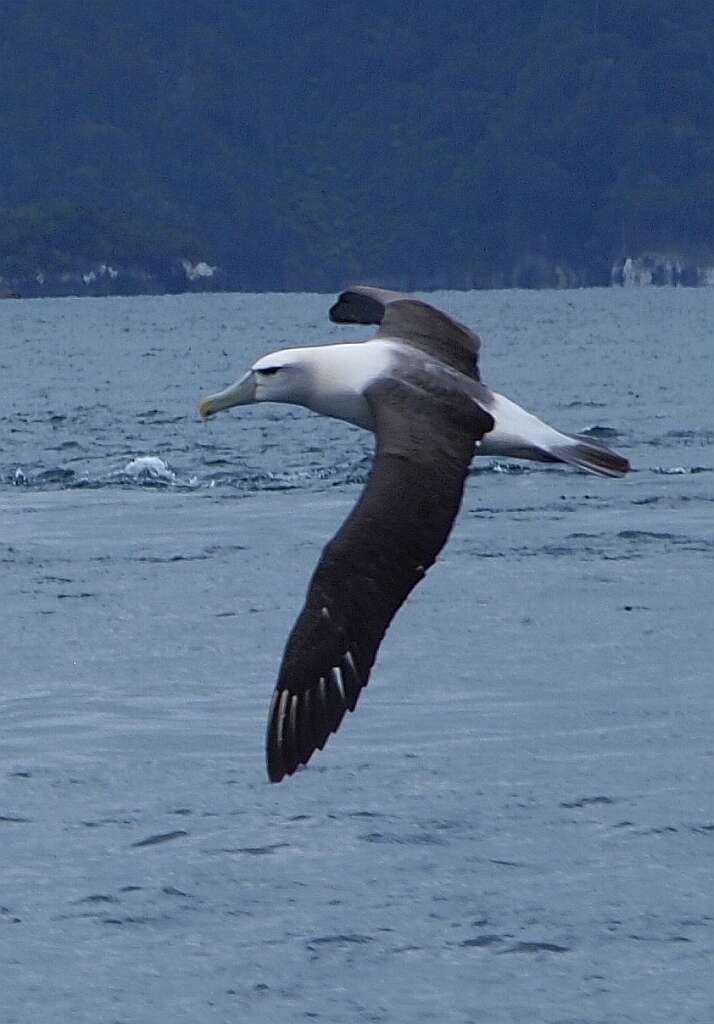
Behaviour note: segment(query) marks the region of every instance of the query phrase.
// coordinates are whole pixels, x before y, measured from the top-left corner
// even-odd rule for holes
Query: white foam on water
[[[160,457],[148,455],[135,457],[125,467],[123,471],[126,475],[138,480],[142,479],[159,480],[169,483],[175,483],[176,475]]]

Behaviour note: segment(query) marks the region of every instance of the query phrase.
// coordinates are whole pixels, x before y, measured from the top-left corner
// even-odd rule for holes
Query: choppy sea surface
[[[714,431],[713,406],[714,290],[433,293],[432,300],[480,331],[484,380],[562,430],[590,432],[627,455],[635,469],[624,481],[601,480],[563,467],[476,460],[452,541],[391,628],[359,708],[307,770],[277,787],[266,783],[262,749],[265,717],[282,649],[322,546],[350,509],[370,464],[371,438],[355,429],[290,407],[259,406],[198,422],[197,400],[234,380],[259,355],[276,348],[366,337],[369,330],[328,324],[329,295],[237,295],[0,302],[0,960],[3,1024],[294,1021],[492,1024],[710,1024],[714,1019],[714,699]]]

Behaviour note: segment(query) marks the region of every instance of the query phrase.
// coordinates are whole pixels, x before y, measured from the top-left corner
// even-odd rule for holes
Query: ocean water
[[[267,784],[263,760],[265,718],[282,649],[322,546],[351,508],[369,464],[372,439],[354,428],[277,405],[235,411],[202,425],[195,411],[200,396],[232,382],[259,354],[288,345],[365,337],[368,329],[335,327],[327,322],[328,295],[222,295],[0,302],[0,960],[3,1024],[298,1021],[469,1024],[710,1024],[714,1018],[714,713],[714,437],[712,371],[714,290],[641,290],[439,293],[431,298],[481,332],[483,379],[556,426],[601,437],[631,459],[635,470],[623,481],[602,480],[563,467],[476,460],[452,540],[390,629],[361,705],[306,770],[277,787]]]

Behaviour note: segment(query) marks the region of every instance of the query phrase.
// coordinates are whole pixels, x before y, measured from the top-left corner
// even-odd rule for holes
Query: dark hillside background
[[[332,289],[357,278],[410,288],[609,283],[614,263],[653,250],[707,261],[714,241],[714,22],[710,4],[688,0],[386,0],[356,2],[156,0],[143,4],[114,0],[5,0],[0,3],[0,286],[28,292],[175,290],[186,287],[254,289]]]

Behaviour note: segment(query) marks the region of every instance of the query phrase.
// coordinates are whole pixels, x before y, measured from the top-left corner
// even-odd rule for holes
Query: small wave
[[[39,490],[48,489],[98,489],[119,487],[188,490],[212,489],[246,493],[302,490],[313,491],[365,485],[373,461],[369,455],[327,464],[316,461],[305,466],[274,470],[253,466],[226,458],[210,458],[187,465],[172,465],[164,458],[154,454],[137,455],[129,459],[114,452],[100,459],[73,459],[74,468],[61,465],[22,465],[0,470],[0,484]],[[550,469],[544,466],[497,459],[477,459],[470,470],[470,475],[495,474],[502,476],[519,476]]]
[[[601,424],[594,424],[579,431],[579,434],[586,437],[605,438],[610,438],[619,437],[620,433],[617,429]]]
[[[667,438],[671,438],[679,440],[698,440],[710,443],[714,441],[714,431],[708,428],[700,429],[678,429],[668,431],[664,436]]]
[[[662,540],[680,542],[688,539],[669,532],[661,532],[642,530],[623,530],[618,532],[617,536],[622,539],[626,540],[641,541],[658,541]]]
[[[529,473],[533,471],[533,467],[525,464],[513,462],[502,462],[493,460],[486,464],[479,464],[478,462],[470,467],[469,474],[470,476],[482,473],[492,473],[510,475],[520,475]]]
[[[682,448],[703,447],[710,447],[714,442],[714,431],[707,429],[679,429],[670,431],[642,442],[653,447],[672,447],[676,445]]]
[[[87,472],[82,473],[65,466],[52,466],[42,469],[19,466],[8,473],[0,474],[0,481],[18,487],[40,490],[54,488],[87,488],[91,489],[124,484],[144,486],[197,486],[198,478],[194,477],[184,482],[179,482],[176,473],[158,456],[141,456],[131,460],[121,469],[112,468],[105,474],[91,475]]]
[[[657,466],[653,467],[652,472],[661,475],[684,475],[704,473],[714,471],[714,467],[700,466],[697,465],[688,467],[683,466],[667,467]]]
[[[365,484],[370,469],[360,463],[279,471],[259,470],[225,464],[226,468],[218,471],[206,472],[210,467],[197,467],[179,472],[158,456],[137,456],[119,467],[115,465],[105,469],[87,468],[81,471],[60,466],[43,469],[20,466],[0,473],[0,484],[36,490],[55,489],[99,489],[117,487],[161,488],[183,490],[223,488],[248,493],[270,491],[312,490]]]
[[[34,480],[35,484],[60,484],[67,485],[74,479],[75,475],[74,470],[63,467],[55,467],[38,473]]]
[[[322,484],[332,487],[337,487],[365,483],[369,472],[369,467],[358,464],[330,466],[318,466],[302,469],[279,471],[242,471],[234,469],[211,474],[203,485],[213,488],[220,486],[231,487],[251,491],[279,491],[313,487]]]
[[[171,484],[176,483],[176,475],[159,456],[138,456],[131,460],[123,469],[123,474],[135,480],[141,480]]]
[[[15,487],[28,487],[52,485],[70,486],[76,473],[71,469],[65,467],[57,466],[33,473],[19,466],[11,474],[3,479]]]

